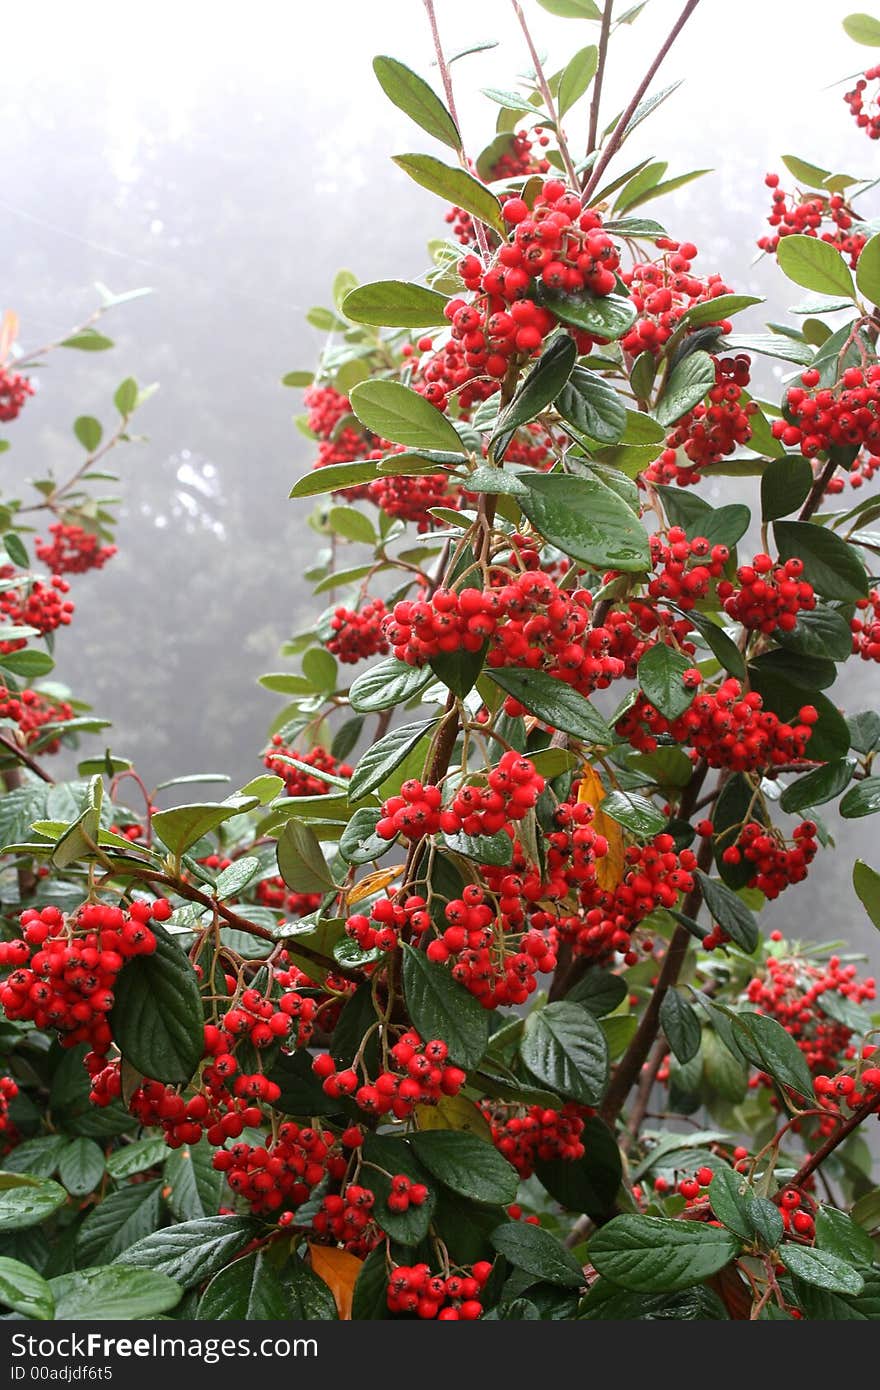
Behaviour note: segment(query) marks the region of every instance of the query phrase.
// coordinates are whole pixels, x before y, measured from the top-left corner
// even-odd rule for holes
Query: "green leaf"
[[[408,1141],[398,1137],[370,1134],[365,1139],[361,1151],[365,1166],[365,1181],[376,1195],[375,1219],[382,1229],[395,1240],[405,1245],[415,1246],[426,1237],[436,1205],[436,1194],[431,1185],[428,1175],[416,1159]],[[399,1173],[406,1175],[413,1181],[428,1186],[428,1197],[421,1205],[411,1204],[405,1212],[397,1212],[388,1206],[392,1176]]]
[[[448,418],[416,391],[398,382],[386,380],[371,380],[360,383],[352,389],[350,398],[352,409],[360,421],[376,435],[415,448],[439,449],[463,455],[465,451],[459,436]]]
[[[560,119],[581,98],[588,89],[596,73],[598,65],[598,49],[594,44],[577,51],[567,64],[562,73],[557,94],[557,108]]]
[[[714,919],[738,946],[750,955],[756,949],[759,935],[757,922],[753,914],[740,897],[723,883],[697,869],[696,874],[708,910]]]
[[[266,1251],[260,1250],[236,1260],[213,1277],[201,1297],[195,1316],[197,1320],[210,1322],[226,1320],[245,1321],[284,1321],[291,1316],[283,1287]]]
[[[410,1141],[418,1159],[433,1176],[454,1192],[478,1202],[493,1205],[506,1205],[515,1200],[519,1182],[519,1174],[494,1146],[463,1130],[425,1129],[413,1134]]]
[[[304,1260],[294,1257],[282,1268],[281,1277],[288,1303],[287,1315],[302,1321],[335,1321],[339,1319],[334,1297],[327,1285],[305,1264]]]
[[[153,829],[172,854],[178,857],[204,836],[228,820],[259,805],[259,797],[231,797],[222,803],[197,803],[184,805],[155,813],[152,819]]]
[[[712,653],[730,674],[741,680],[746,678],[746,665],[742,654],[737,646],[724,630],[715,623],[706,615],[694,610],[688,613],[689,620],[702,636]]]
[[[113,1267],[131,1266],[140,1271],[156,1271],[176,1280],[185,1289],[202,1283],[233,1259],[260,1231],[258,1223],[250,1217],[230,1216],[216,1216],[164,1228],[138,1241],[118,1257]]]
[[[55,1173],[61,1154],[70,1142],[66,1135],[43,1135],[19,1144],[6,1155],[4,1161],[8,1172],[25,1174],[30,1178],[49,1178]]]
[[[698,1054],[701,1043],[701,1025],[693,1009],[675,988],[670,988],[664,996],[660,1008],[660,1024],[674,1054],[680,1063],[685,1064]]]
[[[854,758],[842,758],[828,763],[799,778],[784,791],[780,799],[780,808],[787,813],[796,813],[813,806],[817,806],[835,798],[846,788],[852,779],[856,764]]]
[[[673,1292],[704,1281],[716,1273],[736,1255],[740,1242],[727,1230],[695,1222],[687,1222],[647,1216],[623,1215],[614,1219],[593,1236],[589,1244],[589,1258],[597,1270],[622,1288],[639,1292]]]
[[[761,296],[729,293],[719,296],[697,304],[687,311],[683,318],[690,330],[708,324],[714,324],[729,320],[733,316],[747,308],[763,301]]]
[[[880,47],[880,21],[874,17],[863,13],[855,13],[844,18],[842,22],[845,31],[849,37],[859,44],[872,47]]]
[[[403,984],[405,1001],[414,1027],[424,1039],[442,1038],[447,1044],[451,1061],[466,1070],[476,1066],[485,1052],[489,1034],[489,1014],[468,991],[454,980],[446,967],[429,960],[425,954],[405,944],[403,962]]]
[[[61,1156],[58,1167],[58,1175],[61,1182],[72,1196],[84,1196],[94,1191],[103,1176],[105,1168],[105,1161],[103,1152],[95,1141],[88,1138],[81,1137],[72,1140]]]
[[[790,514],[798,509],[806,498],[813,484],[812,467],[807,459],[797,455],[790,455],[771,461],[765,469],[761,478],[762,519],[767,523]]]
[[[779,1251],[780,1261],[790,1273],[807,1283],[830,1292],[857,1295],[864,1290],[864,1280],[859,1271],[850,1264],[827,1251],[791,1244],[783,1244]]]
[[[352,708],[366,714],[401,705],[419,694],[432,683],[433,676],[429,667],[419,668],[411,666],[394,658],[388,658],[357,676],[350,689],[349,696]]]
[[[25,648],[0,656],[0,665],[18,675],[30,679],[48,674],[54,667],[54,661],[48,653],[32,648]]]
[[[136,1271],[109,1265],[58,1276],[50,1281],[50,1288],[55,1301],[55,1317],[57,1321],[80,1320],[98,1322],[105,1321],[150,1319],[173,1309],[180,1301],[182,1290],[178,1283],[163,1273],[147,1268]]]
[[[490,668],[487,673],[496,684],[551,727],[593,744],[608,745],[614,741],[611,730],[591,704],[588,699],[563,682],[544,672],[512,667]]]
[[[646,531],[627,504],[614,492],[596,479],[577,477],[556,473],[522,477],[529,490],[519,501],[523,512],[546,539],[573,558],[601,569],[612,568],[627,572],[645,572],[650,566],[650,553]]]
[[[567,334],[561,333],[554,336],[538,360],[531,368],[519,386],[509,405],[500,417],[494,437],[499,443],[495,450],[496,457],[502,456],[513,431],[531,421],[556,399],[570,377],[577,355],[577,350],[573,339]]]
[[[568,381],[556,399],[556,406],[560,415],[583,434],[603,444],[616,444],[622,439],[626,426],[626,408],[623,400],[615,390],[604,378],[584,367],[575,366]]]
[[[334,888],[334,880],[328,868],[316,834],[308,825],[295,817],[286,822],[278,837],[277,854],[279,870],[287,886],[297,893],[322,893]]]
[[[854,287],[851,273],[839,251],[829,243],[815,237],[796,234],[782,238],[777,249],[777,258],[780,266],[786,276],[800,286],[822,294],[854,297]]]
[[[169,1153],[164,1166],[164,1187],[163,1196],[174,1216],[182,1222],[217,1215],[224,1186],[222,1174],[213,1168],[213,1149],[205,1140],[194,1145],[185,1144]]]
[[[202,1058],[204,1045],[201,998],[197,978],[190,962],[175,940],[155,921],[150,927],[156,938],[156,952],[131,958],[121,971],[114,988],[115,1002],[109,1017],[114,1039],[125,1059],[145,1076],[167,1083],[175,1084],[189,1081]]]
[[[74,422],[73,429],[77,439],[86,451],[91,454],[95,452],[99,446],[103,435],[103,428],[99,420],[90,416],[80,416]]]
[[[542,8],[550,13],[559,17],[594,20],[601,20],[602,12],[594,0],[537,0]]]
[[[359,800],[378,787],[403,762],[406,757],[425,737],[437,722],[437,718],[396,727],[365,751],[356,768],[349,785],[349,798],[353,801]]]
[[[731,1232],[742,1240],[749,1241],[752,1235],[752,1226],[750,1221],[747,1202],[750,1191],[747,1178],[726,1166],[716,1171],[711,1181],[708,1194],[713,1213]]]
[[[386,1264],[386,1248],[381,1244],[370,1252],[358,1273],[354,1288],[352,1306],[352,1321],[381,1320],[387,1318],[387,1298],[388,1276]]]
[[[339,850],[348,863],[359,865],[365,864],[379,858],[389,847],[389,842],[376,835],[375,830],[381,815],[380,811],[365,807],[356,811],[343,832],[339,842]]]
[[[507,236],[507,228],[502,217],[500,204],[495,196],[478,180],[461,168],[452,167],[431,156],[416,154],[392,156],[394,162],[418,184],[442,198],[445,202],[454,204],[497,232],[504,241]]]
[[[715,385],[716,377],[714,362],[708,353],[698,350],[690,354],[679,362],[671,372],[660,399],[653,413],[658,422],[665,427],[673,424],[703,400],[709,390]]]
[[[491,1243],[516,1269],[520,1269],[540,1280],[563,1287],[579,1288],[586,1282],[582,1266],[551,1232],[538,1226],[512,1221],[498,1226],[491,1236]]]
[[[871,237],[864,246],[860,254],[856,271],[856,283],[862,294],[873,304],[877,305],[880,301],[880,232]]]
[[[623,977],[591,966],[580,978],[566,996],[569,1001],[582,1005],[599,1018],[611,1013],[616,1009],[627,995],[627,985]]]
[[[93,328],[87,327],[60,342],[59,346],[84,351],[103,351],[114,347],[114,341],[103,335]]]
[[[581,1159],[538,1160],[535,1167],[536,1177],[555,1200],[568,1210],[584,1213],[594,1218],[605,1219],[612,1213],[622,1176],[621,1156],[616,1142],[606,1123],[598,1117],[588,1117],[584,1122],[581,1138],[585,1151]]]
[[[751,683],[753,690],[761,695],[765,706],[785,721],[796,720],[800,709],[805,703],[814,706],[820,717],[812,727],[812,732],[808,745],[808,756],[816,761],[835,760],[845,755],[849,747],[849,731],[845,720],[834,703],[818,690],[810,690],[763,667],[753,666],[751,670]]]
[[[290,498],[300,498],[338,491],[364,483],[375,481],[377,477],[377,463],[373,460],[333,465],[311,470],[300,477],[289,493]]]
[[[27,1318],[42,1320],[53,1319],[55,1306],[52,1291],[48,1283],[34,1270],[20,1261],[0,1256],[0,1303]]]
[[[69,1199],[65,1189],[55,1182],[28,1174],[4,1172],[0,1171],[0,1233],[15,1232],[37,1225],[50,1216]]]
[[[124,417],[131,415],[138,405],[139,395],[139,390],[137,382],[133,377],[128,377],[121,382],[114,395],[114,404],[119,413]]]
[[[880,874],[861,859],[856,859],[853,868],[853,886],[858,897],[874,925],[880,929]]]
[[[445,842],[449,848],[481,865],[507,866],[513,862],[513,842],[503,829],[492,836],[470,836],[463,833],[444,835]]]
[[[138,1241],[156,1231],[163,1222],[162,1181],[156,1180],[128,1185],[106,1195],[87,1215],[78,1232],[76,1242],[76,1263],[80,1267],[112,1261]],[[167,1147],[159,1140],[167,1154]]]
[[[645,696],[668,720],[675,720],[689,708],[696,693],[695,689],[687,689],[683,680],[684,673],[693,668],[693,663],[681,653],[661,641],[646,650],[638,662],[637,673],[638,681]]]
[[[805,1059],[797,1044],[785,1028],[769,1016],[746,1012],[736,1016],[733,1022],[734,1033],[738,1045],[748,1060],[772,1077],[781,1086],[788,1087],[811,1102],[813,1098],[813,1081]]]
[[[391,57],[380,55],[373,59],[373,69],[381,87],[391,102],[405,113],[422,129],[457,152],[461,146],[461,138],[453,119],[443,102],[423,79],[402,63]]]
[[[825,191],[825,182],[831,176],[831,172],[795,156],[789,155],[782,155],[782,162],[788,170],[803,186]]]
[[[754,1231],[769,1250],[775,1250],[783,1238],[784,1230],[782,1218],[776,1205],[767,1198],[756,1196],[749,1198],[747,1203],[750,1222]]]
[[[598,297],[585,293],[576,296],[542,290],[536,293],[536,298],[560,320],[609,341],[614,341],[624,336],[635,322],[636,312],[633,302],[616,294]]]
[[[848,819],[874,814],[880,810],[880,777],[868,777],[850,789],[842,799],[839,806],[840,815]]]
[[[580,1005],[563,1000],[532,1011],[527,1018],[519,1051],[524,1064],[537,1080],[563,1095],[586,1105],[596,1106],[602,1098],[608,1078],[608,1048],[602,1029],[592,1014]]]
[[[830,658],[837,662],[845,661],[852,653],[852,634],[848,623],[839,611],[819,604],[813,611],[799,613],[796,627],[790,633],[778,629],[774,637],[782,646],[806,655]]]
[[[347,317],[355,322],[388,327],[428,327],[445,324],[447,320],[444,311],[447,301],[446,297],[428,288],[404,281],[390,280],[365,284],[350,291],[343,300],[343,311]]]
[[[868,580],[863,564],[853,547],[826,528],[809,522],[791,521],[775,521],[774,530],[780,560],[784,562],[791,558],[801,558],[804,564],[804,578],[825,598],[849,601],[867,596]]]
[[[668,818],[664,815],[646,798],[638,794],[621,790],[612,790],[601,803],[601,812],[643,838],[658,834],[665,828]]]
[[[712,171],[711,169],[705,168],[689,171],[669,179],[654,184],[635,198],[628,198],[626,204],[629,209],[634,209],[657,197],[663,196],[680,188]]]
[[[851,1216],[833,1207],[820,1206],[816,1214],[816,1243],[819,1248],[839,1257],[848,1263],[856,1262],[863,1266],[871,1266],[874,1262],[875,1251],[872,1239]]]

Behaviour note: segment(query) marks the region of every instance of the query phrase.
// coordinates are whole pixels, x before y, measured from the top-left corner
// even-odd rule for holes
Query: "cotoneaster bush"
[[[874,982],[844,945],[823,945],[804,884],[849,862],[845,830],[833,847],[822,811],[836,805],[844,822],[880,811],[880,714],[840,705],[839,665],[880,660],[878,496],[869,489],[880,458],[880,239],[869,217],[873,184],[788,155],[767,177],[772,212],[754,240],[808,298],[790,322],[739,332],[733,320],[759,303],[642,208],[692,178],[649,159],[628,168],[627,137],[671,93],[650,83],[696,0],[690,0],[623,112],[610,119],[600,100],[616,28],[638,16],[609,0],[539,0],[571,21],[573,57],[555,74],[544,70],[520,4],[511,5],[534,71],[515,91],[490,91],[498,133],[477,157],[461,145],[452,72],[427,0],[443,96],[396,58],[374,60],[380,86],[432,141],[433,152],[396,155],[399,168],[440,199],[426,273],[416,282],[335,280],[334,305],[307,316],[328,338],[317,369],[283,379],[305,393],[302,424],[316,455],[291,496],[319,499],[309,520],[323,547],[306,574],[325,610],[282,650],[293,665],[261,681],[284,699],[250,783],[221,801],[164,805],[172,781],[152,790],[115,751],[82,760],[76,781],[54,780],[48,756],[104,726],[50,676],[55,632],[75,621],[77,575],[113,562],[105,460],[146,395],[130,377],[116,391],[113,431],[86,414],[73,424],[85,460],[2,505],[0,752],[2,825],[0,1299],[9,1316],[364,1319],[878,1319],[880,1199],[866,1137],[880,1108]],[[39,410],[37,371],[49,349],[21,349],[8,311],[0,351],[0,413],[11,429],[22,410]],[[880,872],[856,860],[851,898],[832,931],[865,912],[880,927]],[[878,136],[875,67],[844,98],[860,132]],[[108,350],[96,316],[53,348]],[[763,357],[783,363],[784,385],[770,400],[756,395]],[[731,475],[740,500],[710,507],[698,484]],[[845,22],[855,42],[880,47],[880,21],[858,14]],[[760,910],[785,894],[773,931],[761,932]]]

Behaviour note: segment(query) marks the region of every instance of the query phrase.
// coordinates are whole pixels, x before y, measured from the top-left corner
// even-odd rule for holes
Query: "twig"
[[[565,166],[567,177],[573,189],[577,189],[579,184],[577,173],[561,127],[560,118],[538,54],[522,10],[519,0],[510,0],[522,30],[534,68],[536,79],[547,109],[548,115],[556,130],[560,154]]]
[[[423,0],[428,17],[437,61],[449,111],[459,133],[459,158],[463,168],[469,171],[469,164],[464,147],[457,112],[450,70],[443,50],[436,18],[433,0]],[[484,259],[488,257],[489,247],[485,226],[478,218],[474,218],[474,226],[479,247]]]
[[[16,744],[4,735],[0,734],[0,745],[6,749],[20,762],[26,766],[42,780],[47,783],[54,785],[55,779],[35,760]]]
[[[608,164],[624,139],[630,121],[636,109],[643,98],[650,84],[684,26],[698,5],[699,0],[687,0],[683,10],[642,80],[629,104],[617,122],[606,146],[593,168],[583,192],[582,201],[585,207],[595,191]]]
[[[605,0],[599,37],[597,70],[595,75],[590,110],[587,155],[593,154],[597,147],[601,96],[609,42],[613,0]]]
[[[645,1118],[657,1075],[669,1051],[669,1047],[666,1038],[661,1035],[655,1040],[648,1059],[643,1068],[634,1105],[627,1123],[631,1143],[636,1141]]]
[[[825,1160],[859,1125],[873,1113],[876,1113],[877,1098],[873,1098],[859,1106],[848,1119],[843,1122],[836,1132],[827,1139],[804,1163],[791,1181],[790,1186],[800,1187]]]
[[[814,481],[806,499],[798,515],[798,520],[803,521],[808,520],[818,507],[836,470],[837,464],[833,458],[829,458],[821,472]]]

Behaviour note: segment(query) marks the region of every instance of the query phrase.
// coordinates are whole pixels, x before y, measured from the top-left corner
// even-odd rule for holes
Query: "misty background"
[[[323,337],[303,321],[309,306],[329,303],[334,272],[345,266],[363,280],[419,275],[427,266],[426,241],[445,232],[442,204],[389,162],[392,153],[441,149],[385,99],[369,66],[374,53],[396,55],[440,87],[423,5],[417,0],[339,0],[321,5],[156,0],[148,9],[97,0],[77,7],[50,1],[5,11],[1,114],[5,140],[0,203],[1,305],[19,313],[25,350],[63,335],[97,306],[96,280],[119,292],[149,285],[155,293],[112,311],[99,325],[118,345],[102,355],[57,351],[39,374],[39,394],[5,433],[13,445],[2,461],[7,496],[50,469],[63,479],[83,458],[70,426],[76,414],[93,414],[113,428],[113,389],[128,374],[161,389],[134,419],[148,441],[114,451],[108,465],[122,474],[116,557],[104,572],[74,578],[74,634],[59,634],[56,675],[114,723],[106,736],[116,754],[132,758],[148,784],[185,772],[227,771],[237,786],[260,770],[259,751],[280,701],[255,684],[262,671],[297,667],[278,658],[278,646],[321,608],[302,574],[321,542],[307,524],[310,503],[286,498],[315,451],[293,424],[302,396],[279,385],[284,371],[313,368]],[[667,177],[703,166],[716,171],[644,209],[678,237],[697,242],[699,275],[719,271],[734,290],[768,297],[738,320],[739,331],[756,331],[804,297],[766,258],[754,263],[770,200],[763,174],[776,169],[793,186],[778,157],[789,153],[866,178],[878,174],[877,148],[857,130],[834,83],[877,59],[848,39],[840,26],[855,0],[702,1],[654,83],[654,90],[683,78],[685,83],[628,141],[618,171],[650,155],[670,161]],[[466,148],[474,156],[493,135],[497,107],[478,94],[481,87],[513,87],[530,62],[508,0],[436,0],[446,53],[497,38],[499,47],[461,59],[452,69]],[[772,911],[789,934],[827,940],[845,932],[874,954],[875,934],[847,885],[856,853],[879,864],[872,819],[848,824],[845,847]],[[602,123],[621,110],[680,10],[679,0],[652,0],[637,21],[614,36]],[[555,18],[526,0],[527,19],[550,72],[597,35],[596,24]],[[875,667],[850,668],[845,676],[848,710],[878,703]],[[757,497],[757,481],[703,485],[707,500]],[[575,151],[586,139],[588,98],[567,115],[565,128]],[[777,392],[788,364],[755,363],[757,387]],[[866,195],[863,216],[880,214],[880,193]],[[80,757],[104,746],[89,738]]]

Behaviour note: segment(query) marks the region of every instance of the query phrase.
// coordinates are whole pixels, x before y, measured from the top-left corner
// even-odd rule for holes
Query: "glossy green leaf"
[[[283,1321],[291,1316],[284,1290],[275,1268],[268,1259],[265,1251],[256,1251],[234,1262],[214,1275],[201,1296],[195,1316],[200,1321]]]
[[[646,698],[669,720],[675,720],[689,708],[694,698],[696,688],[687,689],[683,679],[685,671],[693,669],[693,662],[679,652],[661,641],[646,650],[638,662],[637,673],[639,684]]]
[[[707,393],[715,384],[716,377],[713,359],[705,352],[697,350],[685,357],[673,368],[653,415],[663,427],[673,424],[703,400]]]
[[[391,327],[428,327],[447,324],[444,310],[448,301],[445,296],[425,287],[408,282],[391,280],[368,283],[352,289],[343,300],[343,311],[347,318],[359,323]]]
[[[809,461],[798,455],[788,455],[771,461],[767,466],[761,478],[762,517],[765,522],[772,521],[790,514],[798,509],[806,498],[813,484],[813,474]]]
[[[647,533],[626,503],[614,492],[598,480],[555,473],[524,477],[529,492],[519,500],[527,517],[546,539],[571,557],[600,568],[612,568],[627,572],[644,572],[651,566]]]
[[[586,1281],[581,1265],[556,1237],[541,1227],[511,1221],[497,1227],[491,1236],[492,1246],[516,1268],[520,1269],[540,1280],[563,1287],[580,1288]]]
[[[614,741],[609,727],[587,699],[565,683],[542,671],[511,667],[489,668],[488,673],[496,684],[551,727],[593,744],[607,745]]]
[[[701,1043],[701,1025],[693,1009],[674,987],[665,992],[660,1008],[660,1024],[674,1054],[681,1063],[685,1064],[698,1054]]]
[[[626,408],[623,400],[611,384],[596,373],[584,367],[575,366],[567,383],[556,398],[556,406],[560,415],[582,434],[603,444],[616,444],[622,439],[626,426]]]
[[[210,1218],[182,1223],[164,1228],[140,1240],[117,1257],[114,1267],[131,1266],[143,1273],[147,1271],[159,1272],[175,1280],[185,1289],[202,1283],[226,1265],[259,1233],[260,1228],[254,1218],[237,1216],[216,1216]]]
[[[758,926],[754,915],[741,898],[723,883],[697,869],[696,874],[708,910],[714,919],[738,946],[751,955],[758,943]]]
[[[80,1320],[100,1323],[104,1321],[150,1319],[168,1312],[178,1304],[182,1295],[181,1285],[162,1272],[147,1267],[134,1271],[114,1264],[61,1275],[48,1282],[55,1302],[55,1319],[59,1321]]]
[[[114,990],[115,1002],[109,1018],[114,1038],[125,1060],[147,1077],[171,1084],[188,1082],[202,1058],[204,1045],[201,996],[193,967],[177,942],[156,922],[150,926],[156,938],[156,952],[131,958],[119,974]]]
[[[827,528],[808,522],[776,521],[773,527],[780,559],[801,558],[804,564],[804,577],[824,598],[850,601],[867,595],[867,576],[863,565],[854,548]]]
[[[351,779],[348,795],[352,801],[359,800],[378,787],[404,760],[409,752],[417,746],[437,723],[436,718],[396,727],[364,752]]]
[[[782,1263],[789,1272],[809,1284],[832,1293],[859,1295],[864,1289],[864,1280],[858,1269],[828,1251],[786,1243],[780,1247],[779,1256]]]
[[[458,434],[447,417],[416,391],[398,382],[386,380],[368,380],[360,383],[353,388],[350,397],[352,409],[360,421],[376,435],[414,448],[436,449],[463,454],[464,449]]]
[[[417,154],[393,155],[393,161],[419,185],[436,194],[446,202],[458,206],[495,231],[505,240],[507,234],[507,228],[501,215],[501,208],[497,199],[484,185],[462,168],[449,166],[432,156]]]
[[[747,1059],[767,1073],[781,1086],[787,1087],[812,1102],[813,1098],[813,1082],[803,1054],[790,1034],[773,1017],[745,1011],[735,1017],[733,1027],[738,1045]]]
[[[636,1215],[623,1215],[614,1219],[593,1236],[589,1245],[590,1260],[598,1271],[622,1288],[638,1292],[673,1292],[704,1281],[716,1273],[734,1257],[740,1243],[728,1230],[699,1223]]]
[[[797,284],[821,294],[836,295],[853,298],[854,290],[852,275],[841,254],[835,247],[817,237],[795,234],[781,238],[776,254],[780,266],[786,276]]]
[[[519,1174],[494,1146],[463,1130],[427,1129],[414,1133],[411,1138],[412,1147],[418,1159],[433,1176],[451,1190],[474,1201],[492,1205],[506,1205],[515,1200],[519,1183]]]
[[[601,1099],[608,1079],[608,1048],[602,1029],[592,1014],[583,1006],[563,1000],[532,1011],[527,1018],[520,1048],[522,1061],[536,1080],[565,1096],[586,1105],[597,1105]]]
[[[489,1014],[471,994],[453,979],[447,967],[429,960],[423,952],[404,945],[403,972],[404,995],[413,1025],[424,1039],[442,1038],[447,1044],[451,1061],[466,1070],[476,1067],[485,1052],[489,1034]]]
[[[382,55],[373,59],[373,69],[382,89],[393,104],[403,111],[422,129],[456,151],[460,149],[461,137],[451,115],[442,101],[425,81],[404,64],[393,58]]]
[[[53,1318],[55,1307],[54,1298],[49,1284],[35,1270],[18,1260],[0,1256],[0,1304],[29,1319],[48,1320]]]

